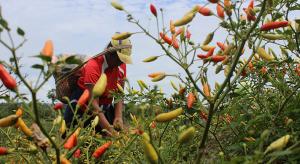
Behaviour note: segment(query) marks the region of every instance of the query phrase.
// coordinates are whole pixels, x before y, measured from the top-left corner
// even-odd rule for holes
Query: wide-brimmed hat
[[[119,40],[113,40],[112,38],[111,43],[113,47],[123,46],[127,45],[130,46],[130,48],[124,48],[120,50],[117,51],[117,54],[119,58],[123,63],[128,64],[132,64],[131,50],[131,43],[129,39]]]

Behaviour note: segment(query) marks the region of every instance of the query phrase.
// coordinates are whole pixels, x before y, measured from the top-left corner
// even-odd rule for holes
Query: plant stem
[[[203,154],[205,147],[205,143],[207,139],[209,130],[211,124],[212,118],[214,112],[213,108],[214,110],[214,104],[210,104],[210,106],[208,116],[208,120],[207,120],[204,132],[202,138],[200,145],[197,151],[197,155],[196,162],[197,164],[200,163],[201,158]]]
[[[163,131],[160,137],[159,142],[159,147],[161,147],[161,144],[162,138],[167,129],[169,124],[171,123],[169,122],[168,122]]]
[[[118,161],[117,160],[121,157],[119,156],[124,155],[124,152],[127,151],[127,150],[133,143],[138,137],[138,135],[135,135],[132,140],[133,141],[129,141],[131,142],[124,148],[123,149],[121,153],[116,157],[114,159],[112,162],[113,163],[117,163]]]
[[[55,150],[56,154],[56,160],[57,164],[61,163],[60,162],[60,151],[53,139],[52,139],[46,130],[45,130],[40,121],[40,117],[39,117],[37,104],[36,93],[33,91],[31,92],[32,96],[33,109],[35,117],[35,120],[37,124],[40,128],[44,135],[48,138]]]
[[[273,121],[274,121],[277,119],[275,118],[279,118],[278,117],[284,108],[287,103],[293,96],[298,90],[300,87],[300,86],[297,86],[294,91],[291,92],[293,93],[290,93],[279,108],[277,113]]]

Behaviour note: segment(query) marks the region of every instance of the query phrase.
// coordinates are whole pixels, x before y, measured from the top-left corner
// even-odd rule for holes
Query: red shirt
[[[124,81],[125,76],[126,78],[126,64],[122,63],[119,67],[109,68],[108,67],[106,60],[104,55],[102,55],[98,57],[93,59],[90,59],[81,70],[81,75],[77,83],[80,88],[84,90],[87,89],[85,85],[88,84],[92,84],[94,85],[98,80],[102,73],[104,71],[107,76],[107,85],[106,89],[104,93],[99,99],[99,104],[111,104],[112,102],[112,97],[110,97],[109,91],[116,90],[117,88],[117,83],[118,83],[123,86]]]

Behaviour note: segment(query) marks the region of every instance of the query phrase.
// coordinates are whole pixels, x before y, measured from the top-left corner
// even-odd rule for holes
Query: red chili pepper
[[[73,157],[76,158],[80,158],[81,152],[81,151],[82,150],[78,149],[74,152]]]
[[[206,122],[208,119],[208,117],[206,113],[202,111],[200,111],[200,118],[204,119]]]
[[[245,8],[242,10],[244,10],[247,16],[247,20],[250,21],[255,21],[256,19],[255,15],[252,15],[250,12],[250,10],[254,10],[250,8]]]
[[[231,117],[230,115],[226,113],[225,116],[226,117],[222,119],[228,124],[230,124],[233,118],[232,119],[232,115]]]
[[[170,45],[171,45],[176,49],[180,48],[179,47],[179,45],[175,35],[172,36],[172,38],[168,37],[165,33],[164,35],[161,31],[160,35],[163,40]]]
[[[213,13],[209,8],[201,6],[198,6],[198,12],[203,15],[205,16],[209,16],[214,14]]]
[[[189,30],[186,30],[186,37],[189,41],[191,37],[191,34]]]
[[[152,14],[156,17],[157,17],[157,12],[156,7],[152,4],[150,4],[150,10]]]
[[[4,155],[8,154],[8,149],[5,147],[0,147],[0,155]]]
[[[208,0],[209,2],[214,3],[218,3],[219,0]]]
[[[262,25],[260,29],[262,31],[267,31],[273,29],[284,27],[288,26],[289,25],[289,21],[276,21],[274,22],[270,22]]]
[[[213,62],[218,62],[222,61],[226,59],[226,56],[216,55],[214,56],[212,56],[211,59]]]
[[[209,57],[213,55],[215,48],[216,47],[212,47],[211,50],[210,48],[206,55]]]
[[[197,57],[203,59],[205,59],[213,55],[215,48],[214,46],[213,48],[209,49],[210,50],[206,53],[208,54],[198,54]]]
[[[76,146],[77,144],[77,136],[74,134],[72,134],[68,139],[64,145],[64,148],[69,150]]]
[[[84,105],[88,102],[90,95],[90,93],[88,89],[84,90],[84,91],[81,96],[77,102],[77,103],[80,107]]]
[[[251,15],[247,14],[247,20],[250,21],[255,21],[256,19],[256,17]]]
[[[241,74],[241,76],[246,77],[247,75],[247,71],[244,69]]]
[[[179,49],[179,44],[174,34],[172,37],[172,45],[175,49]]]
[[[183,28],[179,28],[175,33],[175,35],[176,37],[182,33],[183,32]]]
[[[220,49],[224,51],[226,49],[226,45],[220,42],[217,42],[217,46],[218,45]]]
[[[97,148],[93,154],[91,155],[95,158],[97,158],[101,157],[110,146],[112,143],[110,140],[109,142],[108,142]]]
[[[187,100],[187,105],[188,109],[192,108],[193,104],[195,103],[196,99],[193,93],[191,92],[190,92],[187,97],[187,98],[186,102]]]
[[[252,8],[253,10],[254,6],[254,0],[251,0],[248,6],[248,8]]]
[[[173,43],[172,38],[168,37],[167,35],[162,33],[163,32],[160,32],[160,36],[167,44],[172,45],[172,41]]]
[[[262,74],[266,74],[268,70],[267,69],[264,65],[261,69]]]
[[[8,154],[8,149],[5,147],[0,147],[0,155],[4,155]]]
[[[187,88],[183,87],[179,89],[178,94],[180,95],[184,95],[184,94],[186,90],[186,89]]]
[[[225,14],[224,9],[220,3],[218,3],[216,8],[217,12],[217,14],[220,18],[224,19],[225,18]]]
[[[154,128],[152,129],[156,128],[156,122],[154,121],[152,121],[150,126],[152,127],[150,128]]]
[[[209,57],[205,54],[198,54],[197,57],[201,59],[205,59]]]
[[[248,67],[250,71],[253,71],[254,69],[254,67],[251,61],[248,63]]]
[[[16,81],[7,71],[1,63],[0,66],[0,78],[5,86],[9,89],[14,90],[18,89],[17,88],[17,85]]]
[[[59,110],[63,109],[63,103],[59,102],[60,103],[56,103],[53,108],[55,110]]]
[[[300,75],[300,64],[296,64],[298,65],[296,66],[295,70],[299,77]],[[286,71],[286,70],[285,69],[285,71]]]
[[[252,9],[253,11],[254,5],[254,0],[251,0],[248,6],[248,7],[243,9],[245,12],[247,16],[247,20],[250,21],[255,21],[256,19],[255,14],[254,16],[251,12]]]

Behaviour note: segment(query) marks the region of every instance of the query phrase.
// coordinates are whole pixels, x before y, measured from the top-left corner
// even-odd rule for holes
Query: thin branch
[[[262,4],[261,10],[255,22],[254,23],[247,32],[245,36],[245,38],[244,36],[236,54],[235,55],[234,61],[231,67],[228,75],[225,79],[223,83],[215,96],[213,101],[215,102],[219,97],[220,95],[223,91],[228,82],[229,82],[232,75],[234,71],[239,59],[242,54],[243,49],[245,44],[253,30],[255,29],[259,22],[263,14],[265,9],[266,3],[267,0],[264,0]]]

